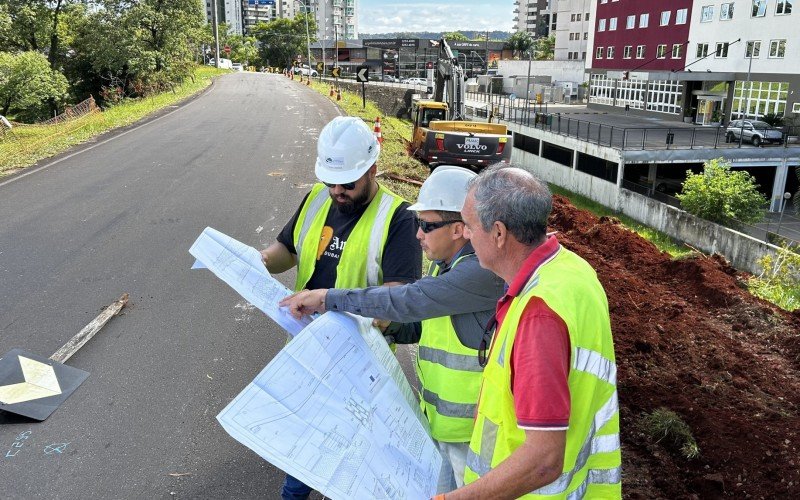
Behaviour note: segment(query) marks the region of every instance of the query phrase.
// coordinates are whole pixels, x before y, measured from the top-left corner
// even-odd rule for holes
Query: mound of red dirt
[[[600,218],[575,208],[567,199],[556,195],[550,225],[565,246],[581,255],[595,268],[608,296],[617,357],[623,457],[623,493],[626,498],[800,498],[800,313],[789,314],[751,295],[742,284],[749,276],[732,269],[722,257],[699,255],[675,260],[612,218]],[[641,428],[642,415],[662,407],[674,411],[689,425],[699,447],[699,457],[690,460],[647,435]]]

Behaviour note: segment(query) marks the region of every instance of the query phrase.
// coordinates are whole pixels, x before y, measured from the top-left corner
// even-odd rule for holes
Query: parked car
[[[679,177],[664,177],[658,176],[652,186],[655,191],[669,195],[673,195],[681,191],[686,178],[685,176]],[[639,177],[639,184],[647,186],[651,186],[647,174]],[[671,175],[682,175],[676,172]]]
[[[303,75],[305,75],[304,76],[309,74],[309,69],[307,65],[303,65],[299,67],[294,67],[292,70],[294,74]],[[318,77],[318,73],[316,70],[312,69],[310,70],[311,74],[311,77]]]
[[[416,86],[426,86],[427,84],[427,79],[423,78],[413,77],[405,80],[405,83],[410,84]]]
[[[400,82],[400,80],[394,76],[392,75],[385,74],[381,77],[381,81],[385,82],[394,83]]]
[[[733,120],[726,129],[726,134],[725,138],[727,143],[739,141],[741,136],[743,142],[747,141],[757,147],[764,143],[773,143],[781,144],[783,141],[783,135],[782,131],[762,121],[752,120]]]
[[[243,72],[244,70],[243,64],[241,63],[232,63],[232,67],[231,69],[238,72]]]

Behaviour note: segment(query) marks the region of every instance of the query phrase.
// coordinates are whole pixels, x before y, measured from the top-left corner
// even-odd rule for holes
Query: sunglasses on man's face
[[[493,336],[496,330],[497,324],[497,320],[496,315],[492,315],[485,328],[482,339],[479,345],[478,354],[478,359],[480,367],[485,367],[488,363],[488,351]]]
[[[445,221],[429,222],[418,218],[418,224],[423,233],[429,233],[438,228],[457,222],[463,222],[460,220],[453,220]]]
[[[332,188],[338,185],[340,186],[345,190],[352,190],[356,187],[356,182],[352,182],[341,184],[333,184],[325,182],[322,183],[329,188]]]

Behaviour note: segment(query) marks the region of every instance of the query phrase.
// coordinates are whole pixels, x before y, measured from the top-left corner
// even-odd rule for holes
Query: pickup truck
[[[487,166],[499,162],[510,162],[513,144],[513,133],[509,131],[506,126],[501,124],[472,121],[447,121],[447,104],[435,101],[419,100],[412,105],[412,118],[414,122],[412,144],[413,154],[428,164],[432,171],[438,164],[445,164],[462,166],[478,172]]]

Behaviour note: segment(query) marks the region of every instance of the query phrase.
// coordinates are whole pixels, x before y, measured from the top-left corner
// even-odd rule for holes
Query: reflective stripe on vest
[[[377,193],[351,232],[340,257],[337,267],[337,276],[334,286],[338,288],[358,288],[383,284],[382,255],[392,216],[404,200],[380,185]],[[322,184],[316,184],[307,198],[298,217],[294,234],[294,242],[298,258],[298,269],[295,290],[303,289],[314,272],[321,235],[332,203],[327,187]]]
[[[511,372],[504,354],[513,344],[521,315],[531,297],[541,297],[552,310],[564,320],[570,335],[571,355],[570,372],[568,378],[572,412],[568,429],[563,473],[554,482],[527,494],[524,498],[580,498],[585,495],[617,498],[621,497],[620,466],[619,417],[616,384],[617,375],[605,296],[593,270],[575,254],[561,247],[553,258],[539,267],[520,296],[515,298],[493,340],[484,377],[476,424],[467,458],[465,482],[472,482],[484,475],[508,457],[525,439],[524,430],[518,428],[510,384]]]
[[[478,362],[477,351],[462,345],[448,316],[426,320],[422,322],[422,333],[419,343],[416,367],[417,374],[421,387],[421,407],[430,424],[431,435],[436,441],[467,443],[471,436],[482,370]],[[429,274],[434,277],[439,275],[440,268],[432,264]],[[461,260],[473,254],[469,254],[457,258],[452,264],[451,269],[456,267]]]

